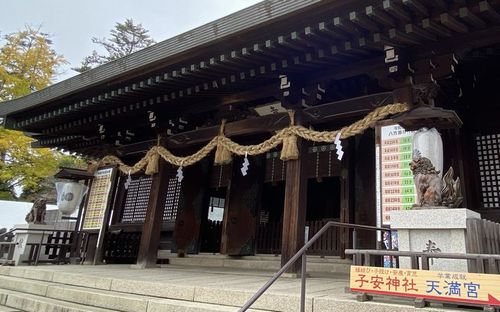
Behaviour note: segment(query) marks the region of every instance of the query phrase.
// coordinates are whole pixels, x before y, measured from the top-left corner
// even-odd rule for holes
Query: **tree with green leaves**
[[[27,27],[27,28],[18,32],[5,35],[3,39],[5,43],[0,47],[0,101],[8,100],[22,96],[41,89],[50,84],[55,76],[58,68],[66,62],[62,56],[57,54],[52,47],[53,42],[48,34],[41,32],[40,28]]]
[[[95,50],[81,62],[81,66],[79,67],[71,68],[74,70],[81,73],[98,66],[125,56],[149,46],[155,43],[155,42],[149,35],[147,30],[140,24],[134,24],[133,19],[126,19],[124,23],[116,23],[115,27],[110,32],[110,38],[99,38],[93,37],[92,42],[105,49],[106,54],[100,54]]]
[[[41,32],[40,28],[27,27],[23,30],[3,36],[0,48],[0,102],[17,98],[42,89],[51,84],[60,66],[65,63],[64,58],[56,53],[52,46],[52,42],[48,34]],[[0,199],[15,199],[17,194],[21,191],[21,198],[30,200],[34,197],[48,194],[53,192],[54,186],[47,183],[61,165],[69,165],[77,167],[83,167],[85,162],[81,159],[46,148],[32,149],[31,144],[34,140],[21,132],[10,130],[0,127]]]

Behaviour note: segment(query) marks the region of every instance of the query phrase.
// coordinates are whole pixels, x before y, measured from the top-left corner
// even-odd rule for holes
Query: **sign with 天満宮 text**
[[[464,303],[495,306],[500,306],[500,302],[495,298],[500,298],[500,275],[456,272],[450,272],[419,270],[358,266],[351,266],[350,281],[350,285],[351,291],[363,293],[425,299],[436,301]]]

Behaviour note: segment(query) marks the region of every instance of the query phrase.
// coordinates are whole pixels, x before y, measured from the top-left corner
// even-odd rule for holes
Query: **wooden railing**
[[[271,222],[264,224],[259,224],[257,231],[256,244],[256,252],[262,254],[281,254],[282,223],[281,222]]]
[[[488,254],[500,254],[500,224],[490,221],[482,219],[467,219],[466,244],[467,253]]]
[[[340,256],[340,233],[343,228],[335,227],[331,227],[307,250],[307,254],[311,255],[332,256]],[[339,221],[337,220],[322,220],[318,221],[309,221],[305,223],[309,228],[309,237],[312,237],[322,228],[330,221]]]
[[[264,254],[281,254],[282,230],[282,222],[270,222],[265,224],[260,224],[258,227],[256,239],[257,253]],[[338,256],[341,254],[340,249],[340,238],[341,228],[330,228],[308,249],[307,254],[311,255],[330,256]],[[309,229],[309,237],[313,236],[330,221],[339,221],[337,220],[318,220],[316,221],[307,221],[306,225]]]
[[[104,246],[104,255],[103,260],[108,264],[132,264],[136,262],[139,250],[141,236],[141,232],[128,232],[120,230],[114,231],[108,231],[106,234]]]

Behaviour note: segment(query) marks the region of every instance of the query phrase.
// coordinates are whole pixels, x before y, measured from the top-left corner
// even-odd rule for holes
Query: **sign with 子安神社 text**
[[[351,291],[373,294],[425,299],[429,300],[475,304],[481,305],[500,306],[500,301],[495,298],[500,298],[500,276],[495,274],[485,274],[454,272],[431,271],[423,270],[399,269],[375,267],[351,266],[350,279],[350,285]]]
[[[413,132],[405,131],[405,129],[398,125],[391,125],[380,127],[380,144],[377,144],[377,198],[381,221],[381,225],[390,225],[390,211],[396,210],[411,209],[416,200],[416,195],[413,177],[410,167],[410,163],[412,159],[412,142]]]

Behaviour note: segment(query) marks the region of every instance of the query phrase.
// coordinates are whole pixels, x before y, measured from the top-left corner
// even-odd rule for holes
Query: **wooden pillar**
[[[282,243],[281,258],[281,264],[284,265],[304,244],[304,232],[306,220],[307,188],[307,179],[304,171],[305,157],[303,157],[306,148],[302,139],[298,138],[297,142],[299,150],[299,159],[287,161],[284,208],[283,217]],[[299,260],[290,268],[289,273],[299,273],[301,269],[301,261]]]
[[[148,207],[141,237],[140,245],[136,267],[141,268],[155,267],[156,265],[158,251],[163,220],[165,201],[168,185],[168,175],[166,171],[167,165],[164,160],[160,158],[159,163],[159,172],[153,175],[152,180],[151,193],[149,198]]]

